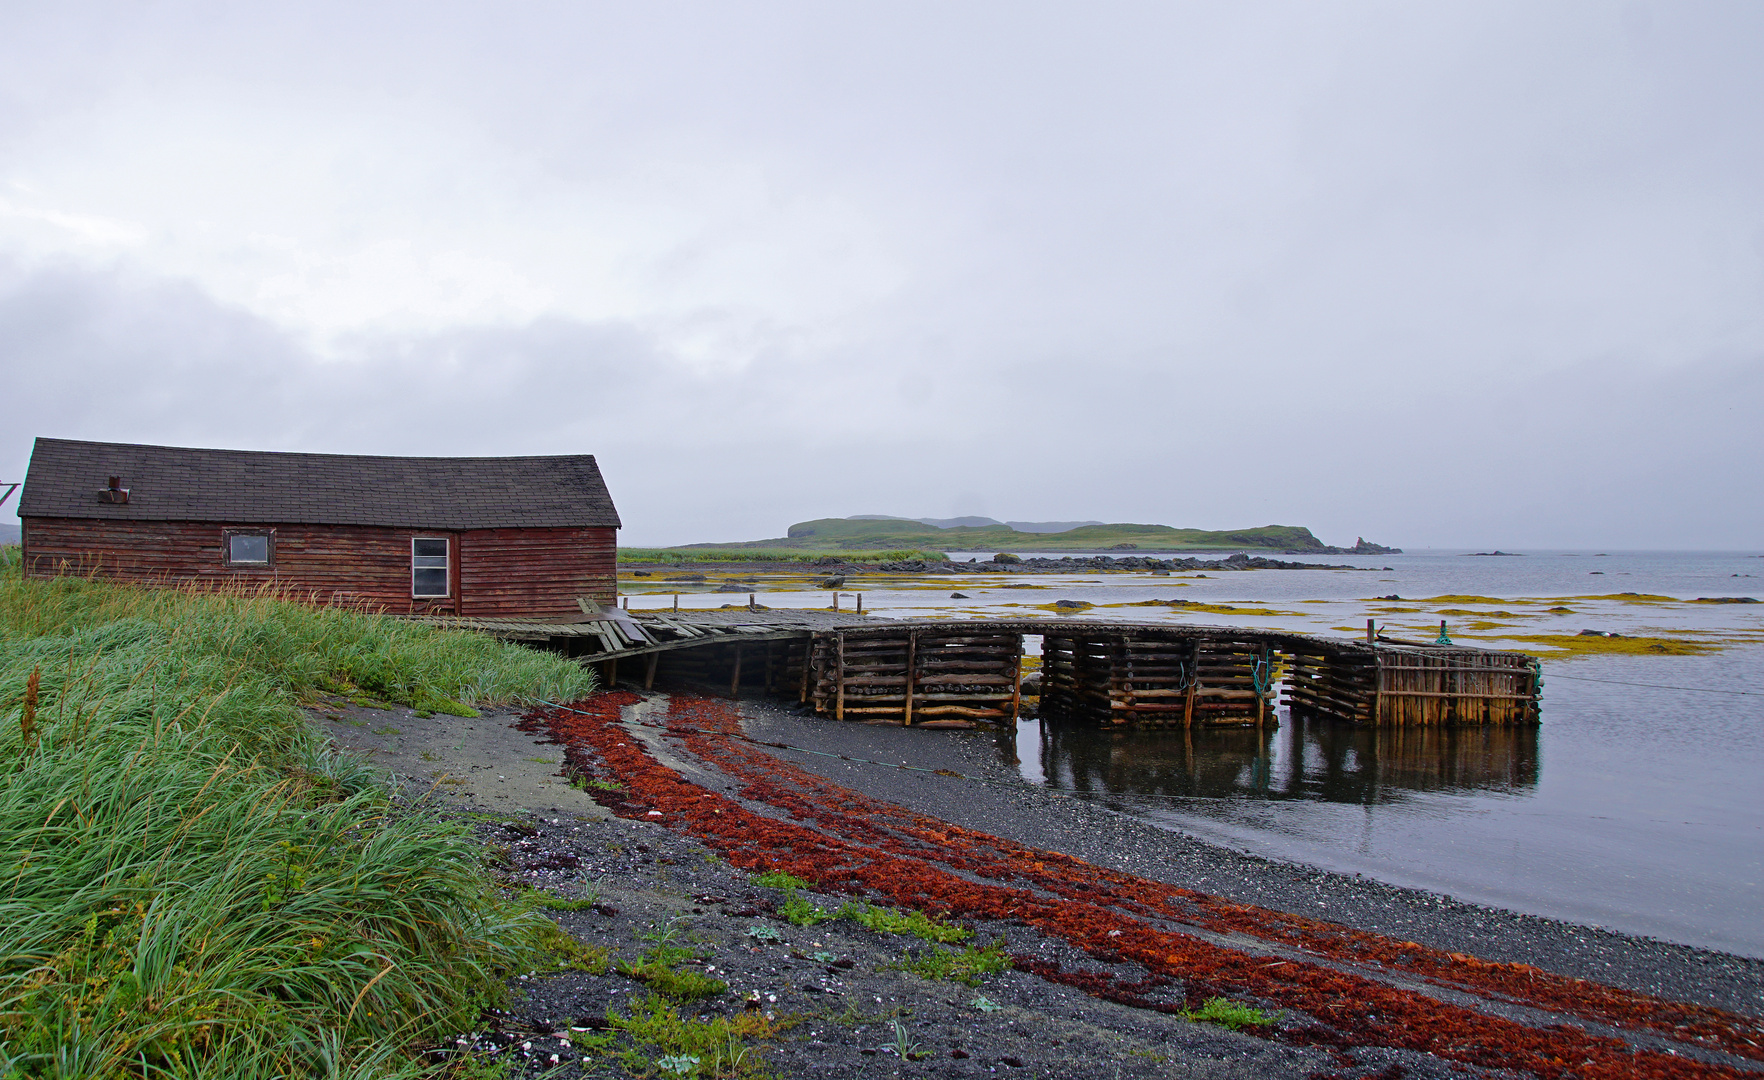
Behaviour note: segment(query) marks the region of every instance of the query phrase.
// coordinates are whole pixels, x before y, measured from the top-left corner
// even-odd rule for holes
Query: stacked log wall
[[[1022,637],[1016,632],[989,632],[983,629],[961,630],[904,629],[856,634],[836,632],[816,634],[809,647],[801,694],[823,716],[909,724],[944,719],[999,721],[1016,717],[1020,700]]]
[[[1463,648],[1394,647],[1312,641],[1290,644],[1284,690],[1293,711],[1382,726],[1536,723],[1539,717],[1537,669],[1533,660],[1524,654]]]
[[[1333,649],[1318,641],[1294,644],[1286,655],[1286,672],[1282,684],[1286,702],[1294,713],[1326,716],[1363,724],[1376,723],[1377,687],[1377,658],[1371,648],[1353,650]]]
[[[1463,649],[1380,649],[1378,655],[1377,722],[1383,725],[1494,724],[1536,723],[1538,717],[1536,662],[1522,654]]]
[[[1272,694],[1277,658],[1267,642],[1157,630],[1099,630],[1095,632],[1043,635],[1042,714],[1081,722],[1140,727],[1273,723]]]

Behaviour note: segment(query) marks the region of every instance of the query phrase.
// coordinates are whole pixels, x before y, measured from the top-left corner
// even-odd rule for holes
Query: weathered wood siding
[[[473,530],[461,534],[459,569],[464,608],[460,614],[480,617],[571,618],[581,614],[575,598],[588,597],[608,606],[616,602],[616,530],[609,527]]]
[[[616,531],[608,527],[475,530],[470,532],[365,526],[236,524],[145,521],[139,522],[32,517],[22,520],[25,574],[43,578],[63,573],[88,574],[146,584],[212,583],[254,585],[273,581],[320,603],[360,604],[394,613],[445,614],[564,619],[579,614],[576,596],[589,596],[610,605],[616,596]],[[450,538],[452,597],[415,600],[411,595],[411,538],[420,536]],[[274,529],[274,564],[268,567],[228,566],[223,557],[223,536],[228,529]]]

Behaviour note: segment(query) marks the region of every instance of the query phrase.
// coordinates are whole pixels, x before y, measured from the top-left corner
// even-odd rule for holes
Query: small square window
[[[224,546],[225,562],[229,565],[250,567],[255,566],[268,566],[272,564],[274,551],[273,532],[263,531],[229,531],[224,534]]]
[[[444,538],[412,538],[412,597],[417,598],[444,598],[449,596],[449,541]]]

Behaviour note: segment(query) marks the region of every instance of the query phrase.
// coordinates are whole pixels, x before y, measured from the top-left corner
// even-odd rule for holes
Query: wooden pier
[[[1280,700],[1294,712],[1380,727],[1535,724],[1540,720],[1538,662],[1527,654],[1459,646],[1328,637],[1249,628],[1048,619],[986,620],[892,620],[814,610],[732,608],[687,612],[593,611],[571,624],[445,619],[429,620],[521,640],[546,643],[601,668],[607,682],[684,683],[722,691],[792,697],[830,718],[924,726],[952,726],[1015,720],[1024,709],[1023,658],[1026,637],[1041,638],[1040,715],[1069,722],[1137,728],[1273,725]]]

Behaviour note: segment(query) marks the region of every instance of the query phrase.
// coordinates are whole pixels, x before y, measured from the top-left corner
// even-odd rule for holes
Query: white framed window
[[[275,530],[223,530],[223,554],[225,565],[245,568],[254,567],[267,567],[273,565],[275,550]]]
[[[450,596],[449,542],[447,538],[433,538],[413,537],[412,542],[412,598],[444,598]]]

